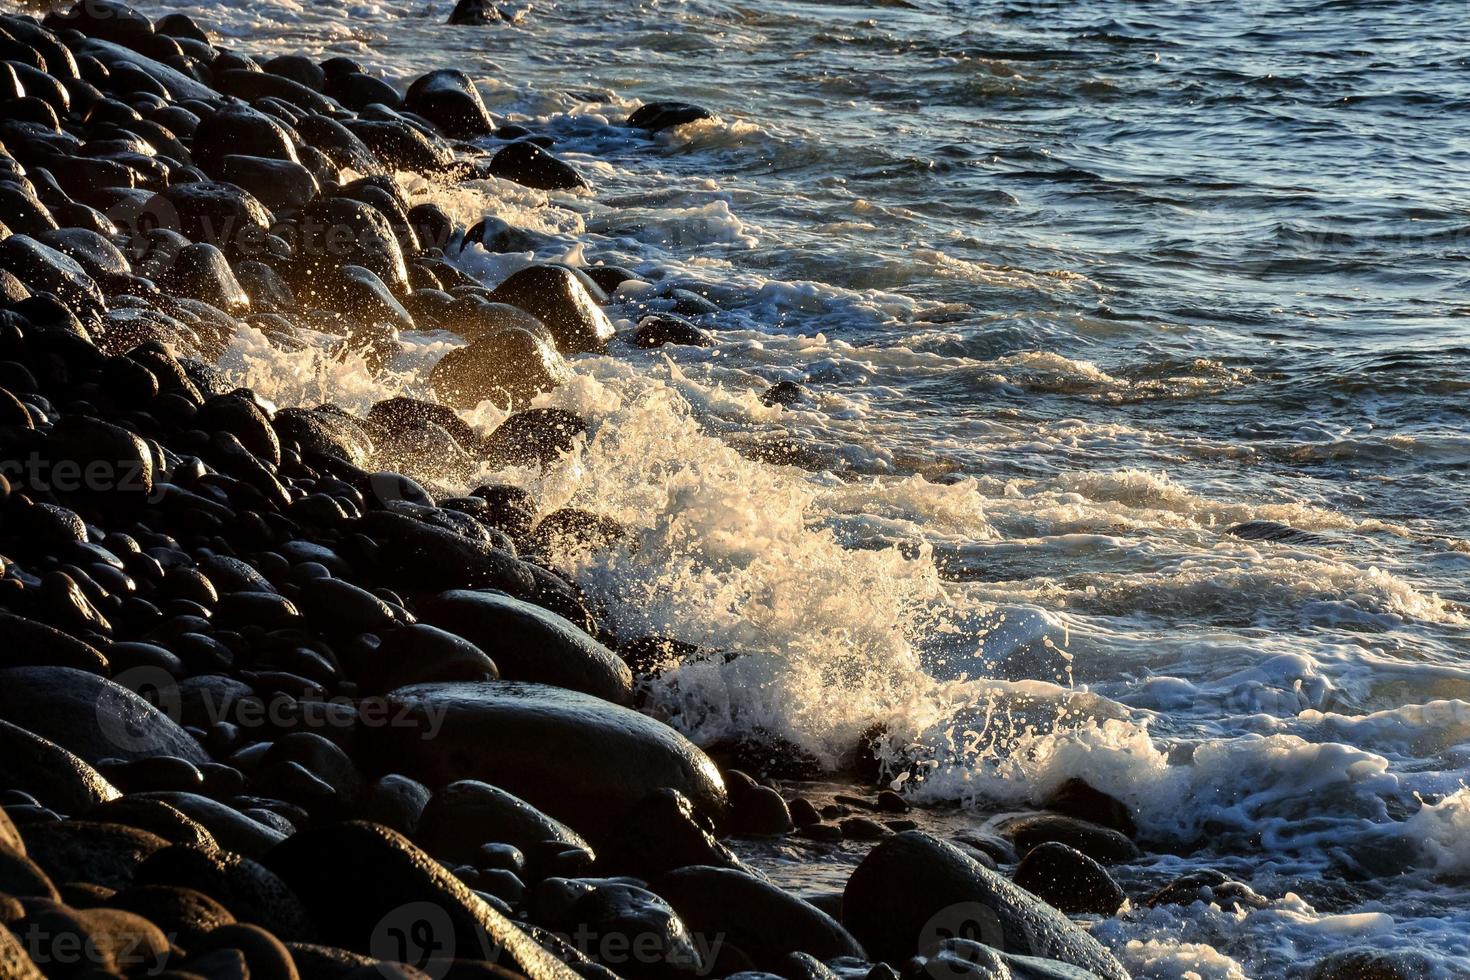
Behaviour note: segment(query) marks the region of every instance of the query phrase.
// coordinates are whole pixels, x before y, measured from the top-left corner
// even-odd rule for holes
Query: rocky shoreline
[[[614,521],[574,508],[542,513],[529,493],[504,483],[462,494],[368,465],[377,460],[528,466],[554,458],[587,428],[576,414],[529,405],[572,375],[569,358],[619,345],[711,344],[708,299],[652,284],[617,266],[532,265],[488,290],[453,263],[466,241],[509,250],[519,232],[491,217],[466,230],[435,204],[410,205],[393,174],[408,171],[442,183],[491,176],[550,191],[587,186],[542,135],[494,122],[468,76],[433,71],[400,93],[347,59],[253,58],[218,47],[189,17],[147,18],[104,0],[41,19],[0,15],[0,561],[0,978],[129,976],[335,980],[369,976],[690,977],[1127,978],[1117,959],[1068,916],[1113,915],[1128,899],[1104,866],[1140,856],[1127,809],[1079,781],[992,834],[944,840],[918,829],[907,801],[889,791],[812,800],[739,747],[699,747],[638,709],[640,680],[689,652],[666,638],[612,636],[577,586],[548,560],[566,540],[592,548],[624,534]],[[381,367],[409,329],[449,329],[467,340],[433,369],[433,399],[390,398],[359,418],[332,405],[282,408],[225,382],[211,366],[243,323],[286,352],[324,346]],[[801,899],[737,858],[727,839],[872,842],[842,894]],[[1140,903],[1259,902],[1248,888],[1220,877],[1175,882]],[[627,124],[652,132],[707,116],[699,107],[660,102],[635,111]],[[613,295],[647,304],[634,332],[617,339],[604,307]],[[486,436],[455,413],[490,398],[514,413]],[[803,397],[786,381],[766,394],[768,405]]]

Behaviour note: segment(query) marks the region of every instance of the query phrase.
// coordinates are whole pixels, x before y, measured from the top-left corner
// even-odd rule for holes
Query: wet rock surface
[[[908,831],[877,845],[853,874],[844,891],[844,922],[873,955],[893,963],[920,953],[926,944],[946,937],[937,933],[936,917],[956,909],[960,915],[989,925],[995,946],[1047,959],[1056,959],[1092,972],[1106,980],[1123,980],[1128,976],[1109,952],[1060,913],[950,845],[920,831]]]
[[[375,975],[673,980],[694,976],[898,977],[919,949],[892,931],[944,893],[990,901],[1046,963],[998,953],[1012,976],[1068,976],[1061,959],[1113,980],[1117,964],[1062,916],[957,851],[936,857],[926,844],[890,871],[892,849],[909,847],[907,803],[894,793],[817,808],[769,776],[811,776],[820,763],[790,743],[775,743],[798,764],[773,771],[757,747],[707,753],[652,713],[645,685],[673,662],[726,655],[625,634],[594,591],[580,588],[562,557],[575,550],[638,554],[638,534],[612,506],[522,488],[592,449],[605,422],[537,399],[583,384],[582,359],[715,343],[716,302],[625,268],[545,255],[556,236],[491,214],[464,227],[453,206],[424,202],[422,189],[497,177],[528,198],[587,201],[594,170],[454,69],[429,72],[400,89],[347,58],[251,57],[181,13],[155,21],[112,0],[91,0],[42,19],[0,14],[0,447],[35,464],[0,477],[0,975],[6,978],[136,976],[365,980]],[[1058,794],[1045,813],[1007,830],[1025,856],[1017,875],[1058,906],[1108,915],[1110,876],[1093,862],[1132,860],[1134,827],[1119,803],[1080,786]],[[354,408],[308,397],[282,406],[241,384],[240,361],[259,345],[392,376],[408,358],[434,357],[427,387]],[[871,849],[844,897],[797,897],[743,862],[733,846]],[[667,101],[637,108],[626,123],[650,135],[713,116],[701,107]],[[1257,899],[1213,881],[1176,883],[1150,900],[1159,907],[1204,889],[1248,903]],[[464,0],[451,24],[506,21],[494,4]],[[812,400],[790,383],[768,392],[767,404],[802,405]],[[63,939],[91,950],[86,964],[58,967]],[[486,255],[501,264],[499,282],[476,279]]]

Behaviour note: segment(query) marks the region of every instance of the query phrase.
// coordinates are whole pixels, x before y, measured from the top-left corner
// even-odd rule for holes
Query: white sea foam
[[[983,822],[995,809],[1035,805],[1067,779],[1080,776],[1131,807],[1145,840],[1181,853],[1144,862],[1155,876],[1246,857],[1272,904],[1240,913],[1205,905],[1128,910],[1091,928],[1140,979],[1276,977],[1343,946],[1431,950],[1441,976],[1470,972],[1464,915],[1442,892],[1470,871],[1468,672],[1463,581],[1470,543],[1436,525],[1412,478],[1384,477],[1374,468],[1407,459],[1448,471],[1467,460],[1457,423],[1405,434],[1383,395],[1355,388],[1351,416],[1333,418],[1304,392],[1281,393],[1270,367],[1218,352],[1231,328],[1117,315],[1142,299],[1081,237],[1039,240],[1011,215],[1035,215],[1029,187],[972,196],[952,174],[1001,166],[988,152],[1010,141],[989,121],[964,123],[986,153],[948,169],[902,78],[867,66],[826,74],[817,98],[791,74],[766,74],[777,101],[746,98],[737,79],[699,89],[698,71],[668,92],[660,45],[681,46],[685,57],[764,65],[749,53],[817,34],[799,10],[732,11],[717,3],[623,6],[611,16],[548,2],[517,24],[444,33],[445,0],[430,4],[220,0],[202,5],[148,4],[150,14],[180,9],[258,53],[349,54],[396,84],[446,64],[474,73],[495,117],[540,129],[597,185],[595,194],[550,194],[495,179],[452,185],[399,176],[411,200],[437,202],[466,227],[488,214],[535,235],[536,250],[499,254],[474,245],[449,257],[489,286],[534,260],[621,263],[664,285],[691,287],[717,301],[718,348],[629,351],[576,360],[574,381],[537,401],[584,414],[592,431],[569,457],[543,471],[449,472],[427,460],[395,461],[456,491],[488,478],[526,486],[546,508],[581,506],[624,522],[632,539],[611,551],[559,555],[622,637],[665,633],[720,654],[669,671],[653,690],[653,709],[698,739],[779,735],[830,764],[845,760],[862,732],[879,723],[900,785],[918,801],[969,806]],[[428,394],[427,370],[460,340],[447,333],[412,333],[386,373],[315,351],[285,354],[248,329],[233,339],[220,366],[282,406],[333,402],[361,413],[383,396]],[[976,56],[878,22],[841,28],[845,41],[892,29],[886,44],[976,76],[924,99],[1057,95],[1062,69]],[[720,116],[646,139],[621,124],[638,102],[666,94],[710,103]],[[1379,874],[1385,898],[1338,915],[1295,893],[1332,887],[1347,868]],[[780,436],[809,451],[796,467],[753,461],[751,444]],[[776,379],[805,383],[813,399],[785,409],[762,405],[759,394]],[[1247,541],[1224,530],[1249,521],[1277,522],[1312,535]],[[649,293],[618,292],[608,313],[626,330]],[[946,174],[939,200],[906,193],[908,172]],[[1227,426],[1204,413],[1214,400],[1249,405]],[[1382,480],[1405,499],[1401,507],[1363,506]],[[488,402],[463,416],[486,432],[505,417]]]

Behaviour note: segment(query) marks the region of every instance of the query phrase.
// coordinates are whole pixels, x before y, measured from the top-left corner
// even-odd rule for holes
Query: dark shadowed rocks
[[[685,102],[664,101],[644,104],[630,114],[626,122],[630,127],[644,129],[650,132],[655,132],[703,119],[713,118],[713,113],[702,107]]]
[[[1305,545],[1324,543],[1324,537],[1277,521],[1257,520],[1242,523],[1228,527],[1222,532],[1245,540],[1275,542],[1287,542]]]
[[[345,126],[370,148],[375,156],[390,168],[421,173],[438,173],[447,170],[454,162],[453,152],[450,146],[438,137],[431,137],[401,119],[376,119],[360,118],[344,122]]]
[[[499,550],[482,540],[474,540],[447,529],[396,513],[376,511],[364,516],[359,523],[360,529],[382,545],[387,567],[397,581],[409,588],[440,591],[455,588],[496,588],[514,595],[526,594],[534,587],[533,579],[514,556]]]
[[[422,76],[410,85],[403,102],[403,109],[430,120],[447,136],[454,139],[471,139],[490,134],[494,128],[480,95],[468,75],[460,71],[447,69],[434,71]]]
[[[128,689],[90,673],[59,667],[26,667],[0,671],[0,717],[52,741],[90,762],[106,759],[138,759],[160,754],[171,755],[199,763],[209,758],[196,741],[166,715]]]
[[[264,238],[273,220],[272,214],[261,202],[242,188],[225,182],[203,181],[174,185],[157,194],[144,205],[137,218],[139,229],[161,228],[178,231],[191,241],[215,245],[228,255],[259,255],[263,249]]]
[[[246,260],[235,263],[233,267],[237,280],[250,298],[252,309],[259,313],[276,313],[288,311],[297,305],[295,295],[289,284],[279,272],[262,262]]]
[[[98,315],[106,306],[100,288],[75,259],[26,235],[14,234],[0,242],[0,268],[9,272],[35,292],[52,292],[82,317]]]
[[[666,788],[676,789],[695,802],[700,811],[722,821],[727,806],[724,785],[716,766],[698,749],[669,727],[636,712],[584,694],[533,684],[503,681],[477,684],[411,686],[388,697],[390,708],[413,722],[366,733],[379,765],[435,786],[468,778],[499,786],[576,829],[595,844],[620,832],[623,818],[648,794]],[[497,744],[501,750],[486,754],[481,746]]]
[[[366,632],[380,634],[397,626],[397,612],[384,599],[358,586],[340,579],[324,577],[314,579],[300,584],[296,602],[306,615],[319,624],[321,629],[330,634],[354,635]]]
[[[154,491],[153,455],[139,435],[111,423],[81,415],[69,415],[58,421],[53,427],[41,455],[54,474],[59,489],[64,489],[81,499],[114,511],[135,510],[146,503]],[[61,487],[63,468],[83,475],[69,481],[66,487]]]
[[[588,182],[573,167],[528,139],[503,146],[494,154],[486,168],[490,175],[541,190],[568,190],[586,187]]]
[[[217,171],[221,179],[236,184],[251,193],[267,207],[273,209],[285,207],[298,208],[308,203],[319,194],[320,188],[316,178],[306,166],[291,161],[239,154],[228,154],[220,162]]]
[[[1030,850],[1021,861],[1013,876],[1015,884],[1033,893],[1058,909],[1069,914],[1098,914],[1110,917],[1127,901],[1124,892],[1100,864],[1075,849],[1059,843],[1044,843]]]
[[[448,406],[402,396],[397,396],[374,404],[367,415],[369,421],[391,432],[412,429],[429,424],[437,425],[444,429],[462,446],[467,448],[479,445],[479,435]]]
[[[879,843],[853,873],[844,891],[843,921],[873,956],[889,962],[901,962],[947,936],[937,931],[942,927],[956,931],[964,922],[973,922],[982,936],[992,936],[994,945],[1009,951],[1061,961],[1089,970],[1104,980],[1129,980],[1125,970],[1099,942],[1073,924],[1060,912],[986,868],[954,846],[919,831],[909,831]]]
[[[568,550],[599,550],[610,547],[628,537],[627,528],[615,519],[578,508],[563,508],[544,516],[526,541],[526,547],[532,553],[549,555]]]
[[[118,796],[118,791],[84,760],[53,742],[8,721],[0,720],[0,779],[5,787],[28,793],[46,806],[65,814],[80,813]]]
[[[607,265],[586,266],[581,271],[609,296],[622,284],[629,281],[638,282],[643,281],[639,275],[628,269],[619,266]]]
[[[482,26],[505,19],[497,7],[489,0],[459,0],[446,22],[451,25],[464,26]]]
[[[330,76],[327,83],[327,93],[346,108],[360,112],[372,105],[379,105],[394,109],[400,107],[401,99],[397,90],[387,81],[361,71],[353,71]]]
[[[183,965],[185,969],[202,962],[215,953],[242,954],[250,976],[264,980],[299,980],[299,975],[291,954],[281,941],[259,926],[241,923],[233,923],[219,926],[190,947],[190,959]]]
[[[460,590],[445,593],[424,604],[420,614],[423,620],[469,639],[492,654],[503,678],[541,683],[577,691],[620,704],[632,702],[632,674],[619,657],[566,619],[541,607],[497,593]]]
[[[16,184],[0,183],[0,222],[14,233],[35,236],[39,236],[58,227],[57,222],[45,205],[28,190]],[[0,70],[0,89],[5,86],[3,70]]]
[[[128,258],[105,236],[95,231],[81,228],[65,228],[42,233],[38,236],[38,240],[75,260],[107,293],[121,287],[120,281],[132,272]]]
[[[357,200],[370,205],[379,211],[388,221],[405,255],[416,254],[422,247],[407,217],[409,203],[402,191],[392,179],[384,175],[371,175],[356,179],[339,187],[335,192],[336,196]]]
[[[209,43],[209,35],[187,14],[176,13],[163,16],[156,22],[155,27],[156,32],[178,38],[187,38],[203,43]]]
[[[81,820],[69,820],[56,823],[31,825],[26,831],[27,854],[54,880],[64,882],[83,881],[114,889],[124,888],[131,884],[138,867],[151,856],[169,845],[165,839],[147,831],[113,822],[97,822]]]
[[[156,852],[139,866],[134,878],[134,884],[185,888],[200,892],[222,905],[238,920],[259,925],[286,941],[309,941],[316,937],[316,928],[300,898],[281,877],[256,861],[228,851],[188,845],[173,845]]]
[[[367,787],[358,803],[356,818],[384,825],[411,838],[416,834],[421,815],[432,795],[429,789],[415,780],[396,774],[388,774],[378,779]]]
[[[26,854],[25,842],[7,814],[0,818],[0,906],[6,896],[13,898],[37,898],[57,901],[56,885],[31,855]],[[48,813],[46,818],[36,821],[32,826],[50,827]],[[0,927],[5,925],[3,908],[0,908]]]
[[[810,392],[799,383],[787,380],[782,380],[768,388],[760,397],[761,403],[768,407],[782,406],[789,407],[811,398]]]
[[[736,773],[727,773],[727,783],[731,788],[732,811],[731,820],[731,832],[753,836],[774,836],[787,834],[795,829],[791,811],[779,792],[764,785],[731,778]]]
[[[301,138],[323,153],[338,167],[352,169],[360,173],[377,173],[383,171],[383,163],[361,138],[349,130],[340,122],[328,116],[318,115],[308,115],[297,124],[297,131]]]
[[[56,666],[72,668],[106,676],[109,669],[108,659],[90,644],[52,626],[28,618],[0,612],[0,667],[41,666]]]
[[[534,526],[538,509],[534,498],[522,488],[505,484],[477,486],[470,495],[483,501],[487,508],[482,515],[487,524],[500,530],[514,538],[524,537]]]
[[[1136,823],[1127,805],[1115,798],[1094,788],[1083,779],[1074,778],[1068,780],[1046,797],[1042,804],[1045,809],[1055,811],[1074,818],[1113,829],[1132,839],[1137,833]]]
[[[410,927],[432,908],[432,940],[445,958],[492,959],[533,980],[572,980],[574,973],[402,835],[379,825],[352,822],[298,832],[265,857],[266,864],[296,889],[328,942],[354,952],[392,958],[395,953],[392,941],[385,941],[388,929]],[[429,948],[428,942],[419,942],[419,949]]]
[[[696,865],[705,867],[742,868],[741,863],[731,850],[716,838],[717,827],[710,815],[697,809],[692,801],[676,788],[664,787],[647,794],[628,813],[618,831],[609,837],[603,852],[606,863],[646,878],[654,877],[677,869]]]
[[[1050,813],[1035,813],[1010,818],[1000,823],[996,829],[1014,842],[1019,853],[1023,855],[1042,843],[1057,842],[1071,847],[1104,864],[1113,864],[1135,859],[1140,853],[1138,847],[1124,835],[1118,831],[1073,817]]]
[[[414,329],[414,320],[383,280],[370,269],[354,265],[344,265],[338,268],[322,270],[317,291],[318,296],[328,301],[334,309],[342,311],[349,321],[358,324],[382,324],[394,331]]]
[[[200,892],[191,889],[167,886],[143,885],[122,889],[107,901],[109,906],[140,915],[157,925],[184,948],[192,948],[197,941],[216,928],[234,923],[234,916],[221,904]]]
[[[673,977],[706,975],[708,967],[701,948],[711,945],[709,937],[691,935],[687,926],[667,902],[644,887],[626,880],[553,878],[540,885],[534,895],[537,919],[561,934],[587,938],[586,947],[608,951],[620,974],[634,980],[669,980]]]
[[[264,825],[227,804],[193,792],[160,790],[131,794],[126,800],[152,800],[169,806],[204,828],[220,847],[247,857],[257,857],[278,843],[284,837],[279,831]]]
[[[217,73],[215,82],[221,92],[251,102],[267,99],[279,99],[304,112],[321,113],[330,113],[336,108],[332,100],[293,79],[267,72],[233,69]]]
[[[523,330],[551,344],[556,344],[550,332],[542,322],[530,313],[504,302],[494,302],[479,294],[465,294],[451,301],[441,313],[441,318],[447,327],[471,342],[508,330]]]
[[[515,227],[499,217],[485,216],[465,233],[464,243],[479,243],[489,252],[533,252],[547,244],[548,237],[540,233]]]
[[[557,842],[570,847],[590,848],[586,841],[572,829],[512,794],[483,782],[463,780],[450,784],[434,794],[420,816],[415,840],[431,854],[444,862],[473,864],[478,858],[482,845],[492,842],[510,844],[528,853],[542,848],[547,842]]]
[[[658,879],[652,885],[697,935],[723,935],[760,969],[778,970],[791,953],[807,953],[823,961],[841,957],[867,958],[858,941],[831,916],[774,885],[737,869],[694,866],[677,870]]]
[[[283,446],[293,442],[304,452],[337,458],[356,466],[363,465],[373,450],[371,440],[362,432],[344,423],[332,413],[318,410],[290,408],[277,411],[270,421]]]
[[[312,59],[302,55],[280,55],[270,59],[262,65],[264,71],[288,78],[300,84],[319,92],[324,89],[326,82],[326,71]]]
[[[297,225],[299,239],[298,252],[299,280],[297,289],[311,291],[314,282],[340,266],[353,265],[367,268],[380,278],[395,295],[402,296],[408,292],[407,270],[399,241],[390,222],[379,210],[364,202],[345,197],[316,200],[301,211]]]
[[[8,896],[13,899],[40,899],[56,901],[59,897],[57,887],[41,866],[31,857],[25,853],[25,848],[14,826],[10,825],[8,829],[15,834],[15,843],[9,846],[0,841],[0,896]],[[3,923],[3,911],[0,911],[0,923]]]
[[[939,976],[951,977],[955,980],[1074,980],[1096,980],[1096,973],[1055,960],[1020,955],[999,950],[967,938],[949,938],[939,942],[903,965],[899,980],[926,980]]]
[[[192,151],[195,161],[212,175],[227,155],[244,155],[299,164],[294,141],[281,123],[264,112],[239,104],[228,104],[202,119],[193,136]]]
[[[427,624],[416,624],[385,632],[376,649],[358,659],[357,666],[360,687],[366,693],[381,694],[409,684],[454,681],[469,682],[499,679],[498,666],[482,649],[462,636]]]
[[[51,26],[70,28],[92,37],[99,38],[130,46],[142,44],[154,34],[154,28],[151,22],[144,16],[125,4],[111,0],[91,0],[85,3],[78,2],[56,17]]]
[[[169,941],[157,927],[138,916],[117,909],[88,907],[108,890],[77,882],[69,888],[69,900],[79,907],[33,902],[24,919],[13,924],[15,931],[27,939],[33,958],[47,966],[51,976],[81,976],[86,972],[77,970],[57,971],[57,965],[84,963],[101,973],[120,975],[125,971],[153,972],[160,970],[169,953]]]
[[[641,319],[631,339],[633,346],[643,349],[651,349],[667,344],[704,347],[714,346],[715,341],[711,335],[685,318],[672,313],[653,313]]]
[[[264,411],[254,400],[240,393],[212,396],[200,406],[197,417],[199,424],[208,431],[226,431],[233,435],[256,456],[277,466],[281,461],[281,449],[279,439]]]
[[[238,280],[222,252],[213,245],[201,242],[182,248],[172,266],[161,277],[163,286],[176,295],[203,301],[227,313],[240,316],[248,312],[251,304],[250,297]]]
[[[1147,907],[1170,905],[1189,905],[1199,900],[1233,911],[1243,909],[1260,909],[1270,904],[1269,900],[1257,893],[1248,885],[1213,869],[1202,869],[1182,876],[1162,886],[1142,900],[1141,904]]]
[[[1353,948],[1334,952],[1324,957],[1312,966],[1305,975],[1305,980],[1427,980],[1436,973],[1428,958],[1416,952],[1389,952],[1368,948]]]
[[[414,205],[408,212],[408,219],[423,246],[442,248],[448,245],[455,230],[455,222],[445,210],[437,204],[430,202]]]

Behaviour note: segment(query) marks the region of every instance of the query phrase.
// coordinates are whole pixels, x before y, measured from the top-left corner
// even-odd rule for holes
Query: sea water
[[[1133,807],[1150,856],[1117,874],[1135,896],[1192,869],[1221,868],[1272,900],[1265,909],[1236,912],[1205,904],[1130,909],[1091,927],[1137,978],[1283,978],[1338,948],[1418,951],[1441,976],[1470,976],[1470,613],[1467,472],[1470,468],[1470,75],[1466,74],[1463,0],[1089,0],[1082,2],[607,0],[507,3],[513,23],[447,28],[448,1],[221,0],[141,6],[151,15],[185,10],[242,51],[350,56],[399,85],[434,67],[470,72],[495,116],[546,133],[595,188],[591,194],[548,194],[493,180],[443,188],[403,176],[405,190],[470,224],[487,214],[539,235],[534,254],[465,250],[458,263],[489,286],[536,259],[619,264],[710,297],[719,344],[578,358],[575,381],[539,402],[583,412],[592,431],[569,457],[545,470],[503,473],[551,507],[577,505],[623,522],[631,539],[609,551],[561,555],[621,636],[665,635],[717,652],[666,672],[649,708],[697,739],[762,738],[837,767],[876,725],[897,786],[959,826],[1031,804],[1076,775]],[[413,334],[386,374],[319,356],[284,355],[248,331],[225,354],[225,369],[282,405],[334,402],[356,411],[394,393],[424,394],[428,368],[461,341],[450,333]],[[621,125],[632,107],[661,97],[696,101],[718,116],[648,138]],[[839,886],[846,869],[815,867],[775,848],[771,871],[793,887]],[[803,383],[812,397],[784,410],[758,396],[781,379]],[[610,314],[630,328],[642,297],[624,289]],[[419,476],[468,485],[489,474],[441,474],[419,461]],[[466,417],[488,431],[504,416],[488,403]]]

